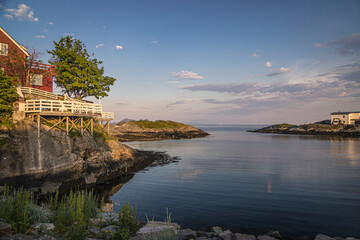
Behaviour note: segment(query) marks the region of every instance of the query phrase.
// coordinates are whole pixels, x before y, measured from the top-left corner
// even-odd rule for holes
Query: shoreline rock
[[[309,135],[320,135],[334,137],[360,137],[360,125],[335,125],[316,123],[312,124],[294,125],[285,123],[281,124],[277,124],[254,130],[248,130],[248,132],[270,133],[283,134]]]
[[[194,127],[190,125],[169,121],[163,121],[159,120],[154,122],[145,120],[137,121],[132,120],[127,122],[121,122],[115,125],[110,125],[110,134],[116,137],[120,142],[145,141],[165,140],[176,139],[187,139],[205,137],[209,135],[209,134],[202,130]],[[147,121],[148,125],[142,124],[142,121]]]

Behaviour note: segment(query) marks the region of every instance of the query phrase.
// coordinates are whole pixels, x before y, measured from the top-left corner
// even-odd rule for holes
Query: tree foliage
[[[69,96],[81,99],[88,96],[103,97],[108,96],[107,93],[110,89],[110,85],[113,85],[115,79],[104,75],[104,68],[99,66],[103,62],[91,58],[86,49],[86,47],[80,40],[67,36],[60,39],[58,43],[54,41],[54,49],[47,52],[52,55],[52,59],[48,62],[56,66],[56,71],[57,75],[55,81],[58,86],[64,88],[64,92],[68,94]]]
[[[11,114],[13,109],[13,103],[17,100],[18,96],[17,92],[16,91],[16,83],[13,78],[11,78],[7,76],[1,71],[0,72],[0,123],[7,119]]]

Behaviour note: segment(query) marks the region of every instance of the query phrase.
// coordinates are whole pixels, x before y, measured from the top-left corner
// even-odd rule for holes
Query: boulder
[[[322,234],[318,234],[315,238],[315,240],[336,240],[333,238]]]
[[[190,229],[183,229],[178,232],[179,236],[178,240],[184,240],[195,239],[197,236],[196,232]]]
[[[213,232],[206,232],[202,231],[198,231],[196,232],[198,237],[203,237],[210,238],[215,237],[216,234]]]
[[[53,223],[38,223],[33,225],[32,224],[32,228],[35,230],[42,231],[54,231],[55,229],[55,227]]]
[[[205,237],[199,237],[194,240],[209,240],[209,238]]]
[[[136,237],[133,239],[140,240],[156,239],[157,236],[166,235],[173,235],[178,234],[178,230],[180,227],[178,224],[174,223],[159,222],[153,221],[149,221],[144,227],[140,228],[136,234]]]
[[[251,235],[243,234],[239,233],[235,233],[234,236],[234,240],[257,240],[257,238],[255,236]]]
[[[215,233],[220,234],[222,232],[223,232],[221,227],[215,226],[211,228],[211,231]]]
[[[88,232],[91,233],[91,234],[96,236],[99,235],[100,231],[99,233],[99,228],[94,226],[89,226],[88,228]]]
[[[232,235],[233,235],[231,231],[230,230],[226,230],[226,231],[221,232],[219,235],[220,238],[224,240],[230,240],[232,239]]]
[[[17,234],[13,235],[9,235],[0,237],[0,240],[31,240],[35,239],[31,237],[23,234]]]
[[[278,240],[276,238],[264,235],[260,235],[262,236],[258,236],[257,239],[260,240]]]
[[[11,225],[4,220],[5,219],[0,219],[0,236],[3,236],[11,234],[12,230],[12,229]]]
[[[264,235],[280,239],[282,238],[279,232],[280,231],[270,231],[264,234]]]

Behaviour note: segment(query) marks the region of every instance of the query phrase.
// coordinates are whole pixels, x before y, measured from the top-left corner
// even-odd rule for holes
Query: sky
[[[241,1],[219,0],[112,0],[96,1],[90,0],[64,1],[26,0],[0,1],[0,26],[20,44],[42,51],[42,61],[47,62],[51,56],[45,51],[54,49],[53,41],[58,41],[62,37],[69,35],[83,42],[90,53],[103,62],[106,75],[117,79],[107,97],[101,100],[104,111],[115,112],[115,122],[128,118],[132,119],[171,120],[194,124],[267,124],[284,123],[300,124],[330,119],[330,113],[338,111],[360,111],[360,1],[344,0],[308,0],[299,1],[277,0],[245,0]],[[55,87],[54,92],[61,92],[61,88]]]

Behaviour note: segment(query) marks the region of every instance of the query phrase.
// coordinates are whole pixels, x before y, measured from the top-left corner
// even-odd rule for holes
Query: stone
[[[106,233],[111,233],[113,234],[117,232],[117,229],[119,229],[119,227],[114,225],[110,225],[101,229],[101,232]]]
[[[0,236],[3,236],[11,234],[12,230],[12,229],[11,225],[4,220],[2,219],[0,219]]]
[[[322,234],[318,234],[315,238],[314,240],[336,240],[333,238]]]
[[[251,235],[243,234],[239,233],[235,233],[234,236],[234,240],[257,240],[257,238],[255,236]]]
[[[149,221],[144,227],[140,228],[136,234],[137,236],[133,239],[139,240],[143,240],[154,239],[158,236],[166,234],[173,235],[178,234],[178,230],[180,227],[178,224],[174,223],[170,223],[153,221]]]
[[[346,240],[344,238],[340,237],[334,237],[334,239],[339,240]]]
[[[190,229],[183,229],[178,232],[179,238],[177,239],[182,240],[190,240],[191,238],[195,239],[197,236],[196,232]]]
[[[218,240],[220,239],[216,237],[212,237],[212,238],[209,239],[211,240]]]
[[[97,236],[98,234],[99,236],[99,228],[94,226],[89,226],[88,228],[88,232],[92,234]]]
[[[31,240],[35,239],[31,237],[23,234],[17,234],[13,235],[9,235],[0,237],[0,240]]]
[[[100,223],[100,219],[94,218],[89,218],[89,224],[92,225],[99,225]]]
[[[211,231],[215,233],[220,234],[222,232],[223,232],[221,227],[215,226],[211,228]]]
[[[233,235],[231,231],[230,230],[226,230],[226,231],[221,232],[219,235],[220,238],[224,240],[230,240],[232,239],[232,235]]]
[[[280,231],[270,231],[264,234],[264,235],[280,239],[282,238],[279,232]]]
[[[215,237],[216,234],[213,232],[196,231],[198,237],[203,237],[210,238]]]
[[[38,238],[36,239],[39,240],[56,240],[56,238],[52,236],[47,235],[43,235]]]
[[[194,240],[209,240],[209,238],[205,237],[199,237]]]
[[[55,229],[55,227],[53,223],[38,223],[33,225],[32,224],[32,228],[35,230],[44,231],[54,231]]]
[[[345,240],[360,240],[359,238],[350,237],[346,237],[348,238],[345,238]]]
[[[260,235],[262,236],[258,236],[257,239],[260,240],[278,240],[276,238],[264,235]]]

